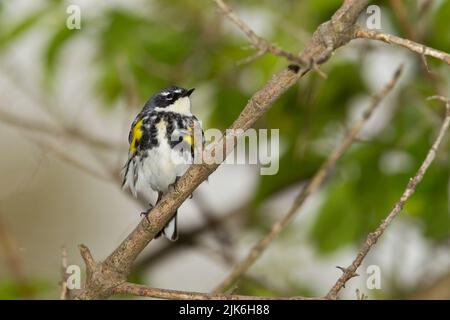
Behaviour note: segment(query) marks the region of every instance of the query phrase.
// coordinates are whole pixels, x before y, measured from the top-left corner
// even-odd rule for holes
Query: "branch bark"
[[[442,61],[450,65],[450,56],[448,53],[428,47],[422,44],[406,39],[401,38],[396,36],[373,30],[367,30],[363,28],[358,28],[355,34],[357,38],[362,38],[375,40],[382,41],[389,44],[395,44],[401,46],[419,54],[428,56],[433,57]]]
[[[393,220],[401,211],[406,202],[414,193],[418,185],[422,180],[426,172],[433,161],[436,155],[438,148],[442,141],[447,131],[450,124],[450,101],[441,97],[438,98],[446,103],[446,115],[438,134],[437,137],[416,174],[409,182],[399,201],[395,205],[384,221],[379,226],[376,230],[368,235],[365,241],[351,265],[344,269],[343,268],[343,273],[328,293],[326,297],[330,299],[336,299],[340,291],[351,278],[355,276],[356,271],[368,253],[382,235]]]
[[[136,296],[176,300],[322,300],[325,298],[309,298],[297,296],[295,297],[266,297],[242,295],[213,294],[185,291],[170,290],[166,289],[152,288],[142,285],[134,284],[126,282],[126,283],[121,284],[114,289],[114,293],[119,294],[130,294]]]
[[[173,190],[166,195],[151,212],[149,220],[143,219],[125,240],[102,263],[95,263],[91,257],[85,260],[88,264],[88,275],[85,287],[77,298],[86,299],[106,298],[114,293],[114,288],[125,282],[134,261],[140,253],[171,218],[174,212],[201,183],[212,173],[216,170],[219,164],[215,163],[211,164],[208,160],[205,164],[191,166],[184,176],[177,182]],[[300,55],[302,61],[309,61],[310,65],[305,67],[292,65],[276,74],[265,86],[253,95],[239,116],[230,128],[242,132],[248,129],[269,109],[273,102],[295,83],[301,76],[310,70],[312,66],[323,63],[329,59],[333,51],[350,41],[354,36],[354,25],[360,13],[369,1],[365,0],[345,0],[343,4],[337,11],[330,20],[320,25],[306,48]],[[204,152],[204,158],[214,157],[215,153],[226,154],[232,151],[239,134],[231,133],[215,143]],[[86,247],[82,247],[86,256]]]

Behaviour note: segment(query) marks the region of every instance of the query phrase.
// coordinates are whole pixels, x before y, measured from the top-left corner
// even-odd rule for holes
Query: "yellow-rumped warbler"
[[[169,189],[186,171],[194,159],[194,128],[201,128],[198,120],[191,112],[190,96],[194,89],[189,90],[175,86],[171,86],[162,90],[154,95],[148,100],[143,109],[136,117],[131,126],[129,137],[129,155],[124,170],[122,187],[131,189],[132,194],[136,197],[138,192],[145,192],[150,188],[158,193],[156,204]],[[170,240],[174,241],[178,238],[177,223],[177,218],[176,214],[158,235],[162,234]]]

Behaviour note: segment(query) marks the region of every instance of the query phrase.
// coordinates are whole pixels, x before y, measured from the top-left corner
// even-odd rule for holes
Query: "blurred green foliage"
[[[19,284],[16,282],[11,280],[9,281],[0,281],[0,300],[12,300],[30,298],[37,297],[37,296],[42,298],[45,294],[49,292],[53,289],[51,284],[44,280],[39,280],[35,279],[35,280],[27,282],[23,284]]]
[[[212,91],[209,95],[209,117],[203,120],[207,127],[227,128],[238,115],[251,95],[278,70],[288,64],[283,59],[267,55],[247,63],[238,64],[244,59],[254,54],[244,36],[219,15],[212,1],[145,1],[139,11],[116,6],[97,12],[82,9],[82,30],[68,30],[65,26],[65,1],[52,1],[28,14],[18,21],[8,21],[4,10],[0,10],[0,54],[36,27],[48,31],[46,43],[36,62],[41,64],[45,75],[43,81],[55,90],[55,75],[59,70],[62,50],[72,44],[75,38],[83,37],[91,41],[96,53],[91,67],[97,78],[93,85],[103,99],[106,113],[130,93],[136,95],[142,105],[154,91],[170,84],[188,86],[202,86]],[[420,57],[415,57],[418,67],[409,74],[397,99],[393,117],[383,129],[368,141],[357,142],[340,162],[324,190],[324,200],[317,213],[310,235],[313,244],[323,253],[332,252],[347,245],[356,244],[384,218],[402,192],[424,157],[436,132],[436,121],[442,113],[442,106],[424,101],[427,96],[435,93],[420,67]],[[261,176],[252,201],[249,228],[265,228],[267,223],[258,212],[260,205],[268,198],[311,177],[327,156],[317,145],[325,138],[331,138],[340,135],[329,128],[343,129],[347,123],[350,102],[359,97],[371,94],[363,74],[364,55],[372,49],[356,52],[356,58],[338,54],[323,67],[328,76],[326,80],[313,73],[309,75],[277,101],[271,110],[257,123],[258,127],[279,128],[284,152],[281,156],[279,173],[274,176]],[[341,0],[293,1],[266,1],[229,1],[244,19],[249,15],[254,18],[248,21],[251,26],[264,25],[264,38],[296,53],[306,44],[298,39],[300,34],[313,32],[319,24],[328,19],[340,4]],[[414,221],[421,226],[424,235],[433,241],[447,240],[450,235],[450,223],[448,193],[449,175],[448,144],[444,144],[442,152],[402,214],[402,218]],[[450,13],[450,1],[443,1],[427,16],[428,26],[423,37],[425,44],[450,52],[448,20]],[[402,151],[411,162],[394,172],[383,169],[383,160],[391,150]],[[391,23],[400,36],[403,32],[389,8],[383,7],[383,19],[394,19]],[[448,86],[448,65],[444,71],[439,62],[433,63],[435,71]],[[250,292],[261,292],[249,283]],[[129,106],[136,112],[140,105]],[[411,4],[408,9],[413,11],[417,8]],[[76,48],[72,48],[72,54],[76,54]]]

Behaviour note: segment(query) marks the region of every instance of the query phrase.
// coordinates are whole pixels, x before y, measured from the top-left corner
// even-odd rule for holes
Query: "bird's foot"
[[[169,186],[169,191],[176,191],[176,188],[175,187],[177,183],[181,177],[177,176],[175,179],[175,181],[171,184]]]
[[[142,216],[146,216],[145,217],[147,221],[148,222],[149,222],[149,218],[148,217],[150,213],[154,207],[150,202],[149,207],[150,208],[146,211],[141,212],[140,214],[141,218]]]
[[[147,211],[144,211],[140,213],[141,218],[143,216],[145,216],[145,218],[147,221],[148,223],[149,221],[149,220],[148,216],[151,210]]]

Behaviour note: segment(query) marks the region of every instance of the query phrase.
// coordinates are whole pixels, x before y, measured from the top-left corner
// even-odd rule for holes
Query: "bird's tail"
[[[174,216],[161,231],[157,234],[155,238],[158,238],[161,234],[171,241],[176,241],[178,238],[177,219],[177,211]]]

